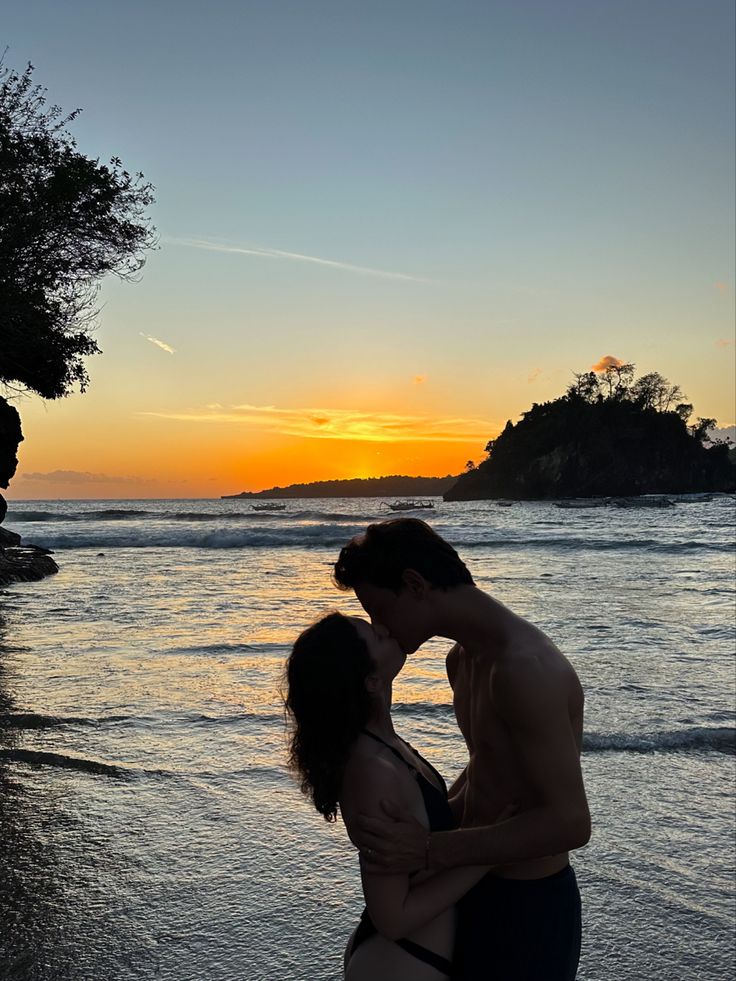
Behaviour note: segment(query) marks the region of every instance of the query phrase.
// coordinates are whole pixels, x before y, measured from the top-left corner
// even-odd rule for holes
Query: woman
[[[328,821],[335,820],[339,809],[352,842],[357,843],[357,815],[381,815],[380,799],[389,799],[411,812],[430,831],[449,830],[457,825],[463,794],[450,802],[444,782],[436,770],[394,732],[391,716],[392,683],[406,658],[384,628],[374,627],[362,619],[332,613],[306,629],[298,638],[286,665],[287,709],[291,717],[290,763],[300,777],[301,788]],[[455,927],[454,903],[485,874],[486,868],[466,867],[435,874],[420,871],[412,875],[376,873],[361,859],[361,875],[366,908],[350,938],[345,955],[345,980],[355,981],[439,981],[450,976]]]

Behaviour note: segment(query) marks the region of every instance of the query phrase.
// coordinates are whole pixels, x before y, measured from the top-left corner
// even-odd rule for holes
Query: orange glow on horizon
[[[500,427],[474,419],[450,418],[435,414],[328,409],[330,420],[306,410],[236,407],[236,412],[245,411],[247,419],[220,419],[220,407],[214,407],[216,418],[185,413],[153,414],[139,412],[123,417],[120,412],[96,413],[80,400],[52,406],[48,414],[25,412],[23,422],[25,441],[19,446],[19,469],[6,495],[9,499],[217,497],[222,495],[325,480],[378,477],[391,475],[442,476],[462,473],[469,458],[481,461],[486,443]]]

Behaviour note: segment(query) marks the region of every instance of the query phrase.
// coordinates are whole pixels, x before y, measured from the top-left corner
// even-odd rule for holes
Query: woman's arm
[[[486,867],[466,866],[448,870],[413,885],[407,873],[389,874],[372,872],[368,863],[361,861],[362,885],[368,912],[378,932],[388,939],[395,940],[417,929],[451,907],[486,873]],[[382,813],[380,803],[383,798],[410,808],[416,803],[409,799],[407,788],[392,765],[380,757],[362,762],[359,775],[355,773],[340,807],[350,836],[356,814],[378,816]]]
[[[379,933],[390,940],[399,939],[434,919],[452,906],[489,871],[486,867],[464,866],[436,874],[416,885],[412,885],[407,875],[393,875],[377,874],[367,871],[365,863],[361,863],[363,890],[369,914]]]

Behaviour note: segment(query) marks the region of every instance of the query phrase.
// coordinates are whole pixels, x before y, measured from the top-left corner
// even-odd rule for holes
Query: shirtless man
[[[580,896],[567,853],[586,844],[590,836],[590,819],[580,767],[584,696],[574,669],[544,633],[477,588],[455,550],[420,519],[402,518],[373,525],[342,549],[334,572],[337,586],[353,590],[372,621],[386,628],[407,655],[432,636],[443,636],[455,642],[446,659],[457,720],[468,747],[469,763],[449,792],[458,829],[429,835],[417,821],[387,800],[383,804],[387,819],[361,817],[363,858],[388,872],[445,869],[465,865],[487,865],[493,868],[460,902],[456,951],[456,977],[465,981],[573,981],[580,952]]]

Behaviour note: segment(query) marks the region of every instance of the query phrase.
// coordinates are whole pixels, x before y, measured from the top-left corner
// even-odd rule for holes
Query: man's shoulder
[[[502,715],[505,709],[517,712],[527,710],[533,712],[558,703],[566,703],[570,694],[571,686],[579,687],[577,676],[572,666],[550,640],[541,635],[538,641],[522,641],[512,646],[495,662],[491,674],[491,688],[494,704]]]

